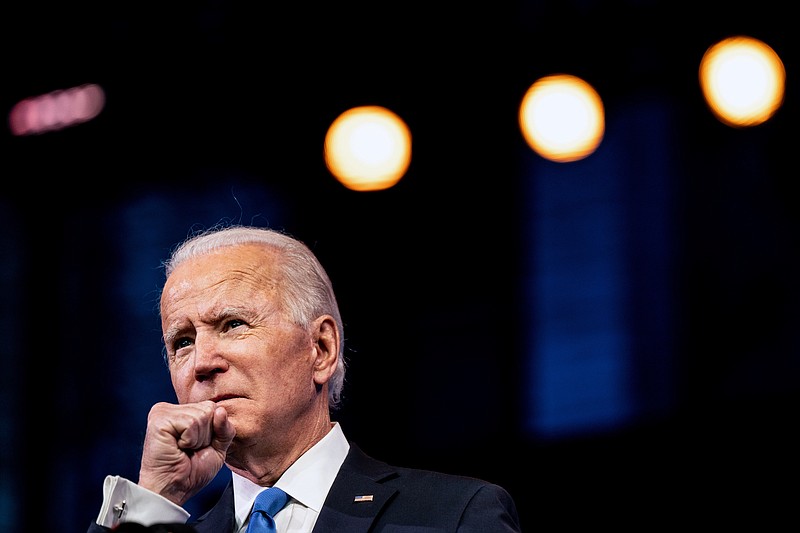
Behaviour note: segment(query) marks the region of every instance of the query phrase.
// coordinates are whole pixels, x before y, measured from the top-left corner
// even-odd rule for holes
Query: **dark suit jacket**
[[[314,533],[338,532],[357,533],[399,532],[408,533],[461,532],[492,533],[521,531],[517,509],[509,493],[500,486],[477,479],[417,469],[394,467],[365,455],[356,445],[351,444],[351,448],[333,484],[314,528]],[[234,533],[234,502],[232,484],[229,483],[216,504],[205,514],[189,522],[197,533]],[[108,531],[93,524],[88,533]],[[355,501],[356,496],[372,496],[371,501]]]

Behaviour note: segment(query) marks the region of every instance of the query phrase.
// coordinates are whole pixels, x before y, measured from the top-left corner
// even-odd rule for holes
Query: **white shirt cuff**
[[[186,510],[163,497],[136,484],[122,477],[109,475],[105,478],[103,488],[103,503],[96,521],[98,525],[113,528],[123,522],[133,522],[146,526],[161,523],[185,523],[190,515]]]

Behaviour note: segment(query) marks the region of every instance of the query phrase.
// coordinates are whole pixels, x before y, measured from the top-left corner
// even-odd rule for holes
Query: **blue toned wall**
[[[680,302],[674,289],[679,261],[675,254],[675,192],[682,184],[671,163],[670,114],[663,104],[639,104],[611,118],[600,148],[586,159],[568,164],[552,163],[531,155],[526,158],[523,182],[528,208],[525,212],[527,231],[523,233],[524,293],[529,326],[526,330],[527,374],[527,405],[524,423],[529,431],[543,439],[558,439],[611,431],[663,413],[673,407],[678,383],[675,374],[677,325],[673,317]]]
[[[6,406],[0,412],[0,486],[0,531],[14,531],[19,527],[21,499],[20,494],[16,489],[20,483],[20,470],[14,467],[18,458],[18,440],[20,432],[20,421],[19,412],[13,408],[16,398],[21,395],[19,375],[23,364],[16,356],[21,350],[22,337],[15,321],[23,296],[23,288],[19,282],[22,278],[23,248],[15,221],[17,218],[11,204],[0,199],[0,248],[2,255],[0,262],[0,337],[0,364],[4,370],[0,373],[0,405]]]

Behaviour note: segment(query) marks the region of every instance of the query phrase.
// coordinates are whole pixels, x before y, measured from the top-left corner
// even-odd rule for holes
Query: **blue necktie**
[[[286,504],[288,497],[284,491],[276,487],[270,487],[257,495],[250,518],[246,533],[276,533],[276,528],[273,516]]]

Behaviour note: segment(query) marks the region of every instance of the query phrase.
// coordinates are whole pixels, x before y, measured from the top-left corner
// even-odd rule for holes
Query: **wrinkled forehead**
[[[227,247],[205,253],[185,260],[178,264],[166,280],[161,296],[162,311],[169,302],[188,297],[203,295],[208,296],[214,293],[237,291],[248,293],[265,291],[272,292],[276,291],[279,285],[276,252],[261,245],[246,244]]]

